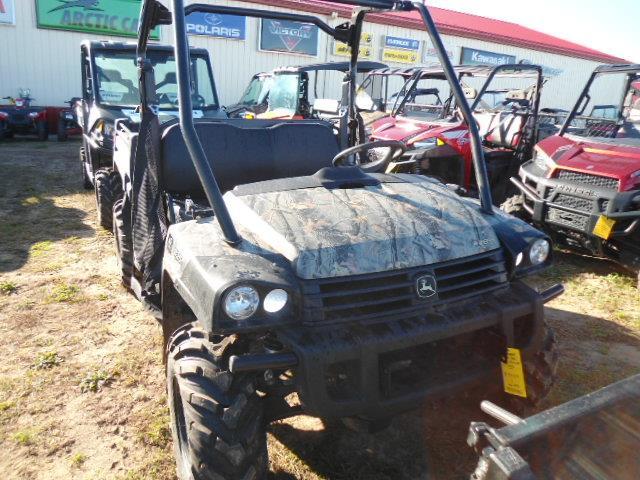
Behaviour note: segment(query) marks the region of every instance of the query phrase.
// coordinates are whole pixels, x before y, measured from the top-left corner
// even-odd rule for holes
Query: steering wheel
[[[368,163],[359,165],[362,170],[366,172],[378,172],[384,170],[391,161],[400,157],[407,150],[407,146],[403,142],[395,140],[384,140],[365,143],[351,147],[342,151],[335,156],[332,161],[332,165],[336,167],[344,165],[345,160],[350,156],[366,152],[376,148],[388,148],[389,150],[382,159]]]

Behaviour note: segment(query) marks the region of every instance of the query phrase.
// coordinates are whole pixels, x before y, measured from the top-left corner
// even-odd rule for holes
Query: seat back
[[[478,123],[480,136],[494,147],[516,149],[520,141],[527,117],[527,113],[515,113],[511,111],[500,111],[498,112],[487,112],[475,113],[474,117]]]
[[[197,132],[220,188],[224,193],[238,185],[274,179],[310,175],[325,167],[330,166],[333,158],[339,151],[338,142],[331,125],[321,121],[281,121],[230,119],[215,121],[203,119],[195,122]],[[202,197],[204,192],[181,133],[179,124],[175,123],[165,128],[161,142],[161,188],[172,193]]]

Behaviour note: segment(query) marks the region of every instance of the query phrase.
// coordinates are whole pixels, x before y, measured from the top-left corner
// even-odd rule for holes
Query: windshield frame
[[[134,45],[127,45],[126,47],[120,46],[115,47],[105,46],[93,46],[89,51],[93,103],[101,108],[109,110],[123,110],[136,109],[140,104],[139,100],[135,105],[121,105],[113,103],[105,103],[100,97],[98,86],[100,81],[97,77],[98,67],[96,63],[96,56],[105,53],[114,55],[131,54],[135,62],[136,54],[136,50]],[[192,111],[216,111],[221,109],[209,54],[205,51],[200,51],[193,48],[190,52],[190,58],[198,59],[204,61],[207,69],[207,75],[212,92],[213,98],[213,104],[198,107],[194,106]],[[162,54],[164,53],[175,59],[173,49],[155,48],[151,45],[147,51],[152,55]],[[178,105],[172,108],[160,107],[159,111],[178,111]],[[139,84],[136,84],[136,89],[140,88]]]
[[[632,88],[632,83],[640,78],[640,64],[623,64],[619,65],[603,65],[596,68],[592,73],[565,120],[557,135],[563,137],[569,133],[573,137],[581,139],[608,138],[609,137],[602,137],[579,135],[574,132],[568,131],[574,121],[578,118],[592,119],[593,117],[582,115],[591,101],[589,93],[596,78],[609,75],[622,74],[626,74],[626,78],[625,85],[621,92],[621,97],[618,106],[618,118],[611,121],[618,125],[616,136],[619,129],[626,97]],[[596,106],[592,104],[592,108]],[[587,99],[586,103],[583,101]]]

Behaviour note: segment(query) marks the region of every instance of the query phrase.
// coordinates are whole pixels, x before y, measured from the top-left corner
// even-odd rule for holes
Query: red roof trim
[[[629,63],[627,60],[604,53],[549,35],[512,23],[487,18],[434,7],[429,7],[432,15],[440,33],[456,36],[494,42],[524,48],[605,63]],[[350,6],[317,0],[239,0],[249,3],[267,5],[320,14],[329,15],[336,11],[340,17],[350,18],[352,10]],[[414,29],[424,30],[424,25],[416,12],[393,12],[384,14],[372,14],[367,16],[368,20],[375,23]],[[479,24],[494,30],[492,32],[487,29],[473,28]]]

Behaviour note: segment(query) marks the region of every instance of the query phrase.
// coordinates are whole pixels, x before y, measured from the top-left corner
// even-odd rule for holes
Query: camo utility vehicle
[[[380,119],[372,125],[370,140],[402,140],[409,147],[403,158],[391,165],[389,172],[410,172],[435,176],[446,183],[458,185],[472,196],[476,196],[478,190],[473,169],[472,152],[467,124],[458,112],[457,104],[440,66],[396,71],[404,75],[407,81],[396,97],[390,116]],[[534,65],[507,64],[494,67],[461,65],[454,67],[468,99],[473,99],[472,109],[475,122],[480,132],[493,199],[498,206],[507,196],[508,179],[518,171],[518,167],[531,156],[531,151],[536,140],[537,119],[542,83],[541,67]]]
[[[140,96],[138,85],[135,45],[117,42],[86,41],[81,44],[81,60],[83,96],[76,109],[77,121],[83,132],[83,143],[80,150],[83,184],[86,189],[95,188],[96,200],[99,224],[104,228],[110,230],[112,226],[112,209],[115,198],[121,194],[118,177],[112,170],[113,139],[115,120],[122,118],[139,122],[138,108]],[[151,45],[148,52],[148,59],[155,72],[157,101],[156,105],[161,122],[177,117],[177,85],[175,64],[172,47],[167,46]],[[192,49],[190,64],[193,81],[193,115],[197,117],[215,118],[227,116],[219,107],[212,71],[207,50]]]
[[[517,178],[512,178],[512,182],[518,187],[519,193],[505,202],[502,209],[542,227],[557,241],[569,247],[614,260],[638,275],[640,268],[640,65],[607,65],[596,68],[558,134],[547,138],[536,145],[533,158],[521,167]],[[616,106],[613,114],[608,106],[614,99],[593,97],[596,91],[602,91],[615,98]],[[605,88],[592,88],[597,84]]]
[[[521,404],[536,403],[550,391],[556,360],[553,335],[543,321],[543,304],[563,290],[559,285],[538,294],[519,279],[550,264],[550,244],[545,235],[521,221],[493,209],[475,122],[470,127],[481,202],[459,197],[439,181],[418,175],[383,175],[387,163],[406,149],[398,140],[357,145],[356,75],[357,53],[352,55],[345,88],[347,100],[338,128],[323,120],[192,119],[192,84],[184,16],[197,12],[308,22],[358,53],[363,20],[369,12],[417,10],[438,52],[464,118],[473,118],[425,4],[376,0],[360,0],[351,21],[334,27],[313,16],[207,4],[184,5],[182,0],[173,0],[171,13],[158,0],[143,1],[138,52],[140,79],[140,124],[121,121],[116,123],[114,167],[121,177],[123,196],[114,204],[114,228],[124,283],[160,316],[164,332],[168,396],[178,472],[180,479],[264,479],[268,466],[265,428],[268,422],[304,412],[324,418],[349,417],[368,422],[379,422],[439,395],[455,395],[479,384],[490,390],[501,385],[500,367],[508,348],[518,356],[518,362],[509,362],[507,389],[523,396]],[[148,33],[157,25],[172,23],[176,41],[179,120],[162,124],[157,117],[154,70],[147,54]],[[391,155],[377,163],[358,166],[358,152],[391,146]]]

